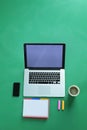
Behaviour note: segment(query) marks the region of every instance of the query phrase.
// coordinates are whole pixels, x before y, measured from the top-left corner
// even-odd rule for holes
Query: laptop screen
[[[25,67],[30,68],[63,68],[64,66],[64,45],[66,44],[31,44],[33,45],[29,44],[25,44],[25,60],[26,64],[25,62]]]

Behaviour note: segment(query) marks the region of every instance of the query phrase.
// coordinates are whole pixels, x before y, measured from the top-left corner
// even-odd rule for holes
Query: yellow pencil
[[[64,100],[62,100],[62,110],[64,110]]]

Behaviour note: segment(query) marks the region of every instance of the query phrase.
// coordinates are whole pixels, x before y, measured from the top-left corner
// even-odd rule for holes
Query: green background
[[[7,130],[5,129],[12,130],[42,130],[51,129],[58,130],[56,129],[65,130],[78,130],[87,129],[87,89],[87,31],[87,0],[0,0],[0,130]],[[23,92],[23,83],[24,65],[23,48],[23,44],[26,42],[48,42],[46,43],[62,42],[66,43],[66,62],[65,66],[66,70],[66,96],[63,98],[50,98],[50,114],[48,120],[34,119],[26,119],[22,118],[22,114]],[[73,84],[79,85],[81,91],[79,96],[73,101],[68,97],[68,91],[67,93],[68,87]],[[21,83],[20,92],[20,98],[14,98],[12,95],[12,88],[13,82],[17,82],[17,81]],[[65,103],[65,111],[57,111],[57,99],[64,99]]]

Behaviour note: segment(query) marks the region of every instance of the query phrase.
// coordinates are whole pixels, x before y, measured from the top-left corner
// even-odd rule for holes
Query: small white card
[[[26,117],[31,118],[48,118],[49,112],[49,99],[35,99],[25,98],[23,102],[23,117],[25,117],[28,118]]]

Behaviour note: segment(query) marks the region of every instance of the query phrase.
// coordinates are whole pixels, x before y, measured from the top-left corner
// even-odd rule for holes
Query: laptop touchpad
[[[49,95],[51,92],[49,86],[40,86],[39,85],[38,90],[39,95]]]

